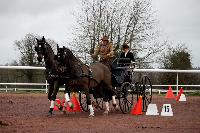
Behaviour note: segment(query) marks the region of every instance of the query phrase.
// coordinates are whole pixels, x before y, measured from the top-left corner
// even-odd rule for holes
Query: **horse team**
[[[49,84],[48,93],[48,98],[50,101],[50,108],[48,114],[51,117],[54,107],[55,99],[61,85],[65,85],[65,100],[64,107],[59,109],[65,112],[66,106],[68,105],[72,108],[73,106],[70,100],[70,92],[76,91],[82,91],[85,93],[89,110],[89,117],[94,117],[94,109],[92,105],[90,91],[92,89],[102,97],[105,103],[106,107],[104,114],[109,114],[109,102],[111,99],[114,107],[115,108],[119,107],[118,106],[115,98],[116,94],[112,87],[111,78],[111,73],[108,67],[101,63],[94,63],[89,66],[85,65],[82,61],[76,58],[73,53],[69,49],[64,47],[60,49],[57,44],[57,54],[55,55],[50,45],[46,41],[44,37],[41,39],[36,39],[37,43],[35,47],[35,51],[37,52],[37,58],[39,62],[42,62],[42,59],[44,59],[45,65],[46,70],[45,71],[46,79]]]

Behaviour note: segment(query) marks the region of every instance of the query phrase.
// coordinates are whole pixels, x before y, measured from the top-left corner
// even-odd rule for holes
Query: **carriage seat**
[[[114,86],[118,87],[116,86],[121,86],[121,85],[124,81],[124,75],[126,68],[125,67],[121,67],[119,63],[119,58],[115,59],[112,63],[111,71],[112,73],[112,82],[114,85]]]
[[[124,58],[118,58],[114,60],[112,64],[112,82],[114,82],[114,86],[121,86],[125,80],[128,81],[130,80],[127,80],[127,77],[130,77],[130,75],[127,75],[127,70],[129,65],[130,67],[130,63],[126,63],[129,62],[130,59]]]
[[[121,86],[122,83],[123,85],[124,79],[124,72],[126,71],[119,69],[114,69],[116,70],[112,71],[112,82],[115,87]]]

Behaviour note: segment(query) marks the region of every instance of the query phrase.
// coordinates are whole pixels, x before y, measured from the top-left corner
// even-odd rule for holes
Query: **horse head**
[[[57,46],[57,60],[59,63],[61,69],[59,70],[61,71],[69,74],[70,72],[70,76],[74,77],[74,75],[76,76],[79,74],[78,73],[80,74],[78,71],[81,71],[79,70],[80,68],[80,64],[82,64],[74,55],[71,50],[63,46],[64,47],[60,48]],[[77,74],[76,72],[77,72],[78,72]]]
[[[39,62],[42,62],[43,56],[45,55],[46,43],[47,43],[44,37],[43,35],[42,39],[37,39],[36,37],[37,43],[35,47],[35,51],[37,52],[38,57],[37,58]]]
[[[57,59],[60,64],[63,65],[64,61],[65,62],[67,54],[66,56],[65,48],[66,49],[63,45],[63,48],[60,48],[57,44]]]
[[[73,54],[71,50],[63,46],[62,48],[61,48],[57,46],[57,58],[58,62],[62,65],[64,64],[68,66],[72,63],[69,62],[73,62],[77,59],[76,58]]]

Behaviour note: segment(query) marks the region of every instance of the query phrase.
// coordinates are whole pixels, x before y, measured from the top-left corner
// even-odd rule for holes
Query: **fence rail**
[[[200,73],[200,70],[179,70],[163,69],[134,69],[133,72],[137,72],[142,73],[146,72],[150,73],[154,72],[165,73],[176,73],[177,77],[176,75],[176,85],[170,85],[171,86],[177,87],[176,88],[176,92],[178,96],[178,89],[180,86],[185,87],[200,87],[200,85],[179,85],[179,73]],[[45,70],[45,67],[28,66],[0,66],[0,69],[22,69],[39,70]],[[8,84],[9,85],[14,85],[19,86],[23,85],[38,86],[45,86],[45,89],[47,93],[48,85],[47,80],[46,83],[0,83],[0,85],[5,85],[7,89]],[[154,87],[160,87],[169,86],[169,85],[151,85]],[[0,88],[0,90],[5,90],[5,87],[4,89]],[[31,90],[30,88],[29,90]],[[35,90],[34,88],[33,90]],[[42,90],[44,90],[43,88]],[[16,91],[16,88],[15,89]]]

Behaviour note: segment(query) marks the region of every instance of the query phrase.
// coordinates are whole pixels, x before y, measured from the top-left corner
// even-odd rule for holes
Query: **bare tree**
[[[161,47],[159,43],[155,43],[156,38],[158,34],[156,28],[157,21],[155,18],[155,13],[152,9],[151,0],[126,0],[122,1],[114,0],[82,0],[82,6],[81,10],[77,13],[78,15],[76,16],[78,25],[74,31],[74,40],[73,44],[76,44],[79,48],[80,51],[84,52],[93,53],[95,45],[99,43],[101,36],[105,35],[109,36],[110,40],[114,45],[116,51],[120,51],[119,47],[125,43],[129,44],[130,48],[134,50],[135,49],[141,49],[135,52],[137,56],[142,55],[141,59],[146,59],[155,53],[159,52]]]

